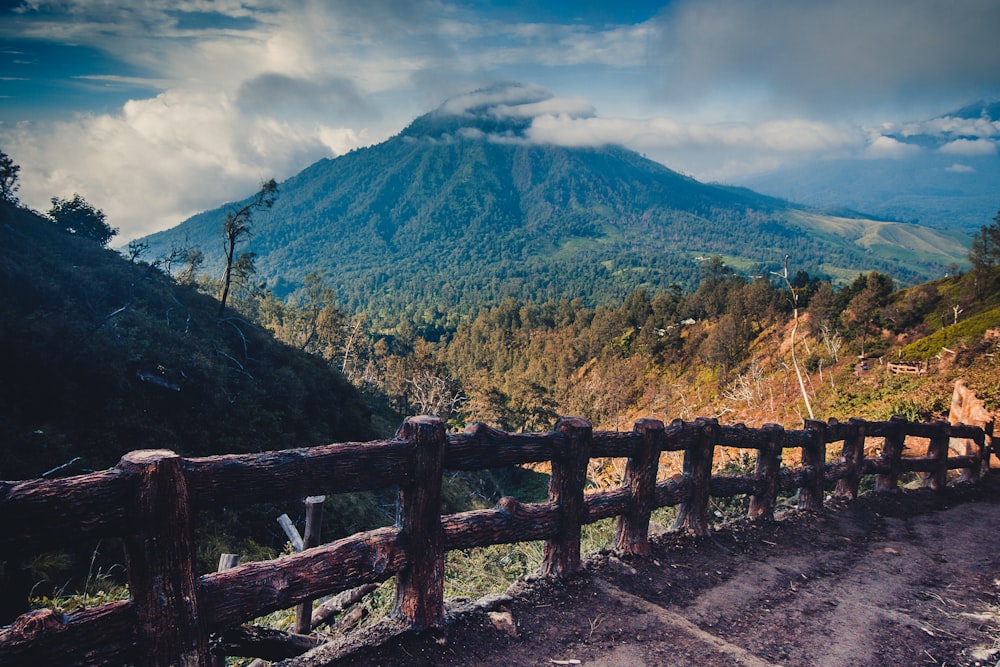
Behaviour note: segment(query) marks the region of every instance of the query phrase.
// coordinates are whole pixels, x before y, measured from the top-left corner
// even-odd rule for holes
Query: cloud
[[[532,84],[508,83],[501,83],[489,87],[453,97],[444,102],[439,108],[439,112],[455,115],[464,115],[476,111],[488,110],[492,108],[501,107],[508,108],[540,103],[553,97],[551,92],[539,86]]]
[[[84,115],[68,121],[0,128],[0,139],[6,151],[22,165],[20,199],[28,205],[45,211],[52,196],[66,197],[76,192],[107,214],[109,223],[122,229],[122,241],[180,223],[187,216],[214,205],[247,195],[266,177],[286,178],[314,160],[369,143],[368,136],[351,129],[289,123],[271,118],[244,115],[226,94],[168,91],[152,99],[127,102],[120,114]]]
[[[779,120],[755,124],[735,123],[713,124],[684,123],[667,118],[638,119],[573,118],[567,115],[544,115],[535,119],[526,134],[532,141],[567,146],[596,146],[610,144],[620,144],[639,149],[665,148],[724,147],[788,153],[828,151],[856,144],[859,137],[826,124],[804,120]]]
[[[286,117],[299,117],[304,116],[337,119],[341,122],[368,120],[380,117],[381,111],[370,103],[356,84],[346,77],[325,77],[310,79],[275,73],[266,73],[241,83],[237,92],[237,102],[244,112],[259,115],[272,115]]]
[[[954,163],[944,170],[951,173],[975,173],[976,169],[968,165],[958,163]]]
[[[553,97],[543,101],[523,104],[501,104],[490,108],[489,113],[498,118],[534,118],[544,116],[562,116],[571,118],[590,117],[594,116],[596,112],[592,104],[580,97],[565,98]]]
[[[920,153],[922,149],[918,146],[900,141],[892,137],[883,135],[877,135],[871,141],[864,153],[865,157],[872,159],[902,159],[910,157]]]
[[[663,28],[655,49],[655,59],[662,74],[661,89],[663,96],[683,99],[728,90],[765,101],[771,105],[823,114],[840,114],[860,103],[879,108],[938,102],[943,91],[969,96],[1000,86],[1000,51],[994,47],[996,26],[1000,24],[1000,4],[992,0],[910,0],[811,2],[796,0],[762,0],[754,3],[741,0],[684,0],[673,5],[657,19]]]
[[[973,140],[965,139],[958,139],[947,143],[940,147],[939,152],[947,154],[971,156],[996,155],[996,146],[993,142],[986,139],[977,139]]]

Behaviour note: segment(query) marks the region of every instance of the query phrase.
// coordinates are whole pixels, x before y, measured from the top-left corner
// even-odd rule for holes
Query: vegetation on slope
[[[36,476],[75,457],[85,458],[77,469],[109,467],[126,451],[143,448],[170,448],[186,455],[257,451],[371,436],[368,407],[347,380],[316,358],[282,344],[234,311],[217,318],[218,302],[146,265],[129,261],[89,239],[62,233],[45,218],[6,203],[0,205],[0,350],[0,373],[5,380],[0,389],[0,439],[3,443],[0,477],[10,479]]]
[[[580,298],[588,308],[618,302],[635,290],[694,289],[699,279],[698,257],[719,255],[754,276],[780,269],[786,255],[793,255],[797,266],[816,276],[837,279],[875,269],[908,284],[943,275],[951,263],[962,260],[964,249],[952,236],[918,226],[809,212],[748,190],[700,183],[621,147],[567,148],[533,143],[523,136],[522,121],[502,121],[488,114],[452,116],[436,112],[420,118],[394,138],[331,160],[321,160],[280,185],[281,193],[273,208],[258,214],[245,250],[255,254],[257,274],[279,298],[300,291],[308,275],[320,273],[337,292],[338,303],[350,314],[362,314],[382,329],[406,320],[454,328],[460,318],[508,299],[534,303]],[[207,271],[221,274],[220,227],[227,211],[245,206],[246,201],[197,215],[174,228],[148,237],[150,258],[165,257],[187,246],[202,251]]]

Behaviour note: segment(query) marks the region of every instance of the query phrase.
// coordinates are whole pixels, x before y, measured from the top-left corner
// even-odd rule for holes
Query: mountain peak
[[[560,98],[540,86],[515,82],[500,82],[489,86],[448,99],[436,109],[414,120],[401,134],[408,137],[422,137],[436,139],[479,139],[486,138],[500,140],[522,139],[535,118],[546,116],[590,117],[594,115],[594,108],[581,98]]]

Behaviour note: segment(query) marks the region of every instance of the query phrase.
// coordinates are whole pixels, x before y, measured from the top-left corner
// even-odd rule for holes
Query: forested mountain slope
[[[368,408],[353,387],[321,360],[275,341],[268,333],[230,312],[219,318],[217,301],[143,263],[134,263],[90,240],[59,231],[50,220],[0,201],[0,395],[0,479],[28,478],[80,456],[70,471],[110,467],[127,450],[169,447],[187,456],[283,448],[370,437],[372,433]]]
[[[279,297],[296,290],[308,273],[318,271],[335,286],[348,311],[367,311],[385,323],[462,312],[509,297],[534,300],[581,298],[588,304],[607,303],[641,287],[694,286],[699,257],[722,254],[730,265],[747,272],[778,269],[786,254],[809,273],[841,279],[871,269],[887,272],[907,283],[945,274],[949,263],[964,261],[965,241],[960,236],[911,225],[877,222],[852,214],[834,216],[808,211],[747,190],[700,183],[621,147],[567,148],[532,142],[525,132],[529,122],[515,113],[487,106],[455,111],[445,106],[416,120],[398,135],[382,143],[317,163],[279,185],[280,195],[272,208],[255,213],[252,231],[242,251],[255,253],[257,273]],[[195,216],[178,226],[147,238],[154,258],[188,245],[203,250],[206,270],[222,271],[222,221],[234,203]]]

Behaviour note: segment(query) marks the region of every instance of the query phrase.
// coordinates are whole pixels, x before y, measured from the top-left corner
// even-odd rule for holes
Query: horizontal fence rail
[[[778,496],[797,490],[799,509],[821,511],[825,492],[855,499],[863,476],[875,475],[875,490],[894,491],[903,472],[922,472],[925,487],[944,489],[949,470],[961,470],[961,480],[977,481],[989,465],[992,429],[945,422],[913,423],[896,417],[888,421],[807,422],[802,430],[721,425],[715,420],[678,421],[638,420],[632,432],[594,432],[587,421],[566,416],[548,433],[511,434],[475,423],[461,434],[446,434],[442,421],[431,417],[410,417],[392,440],[331,445],[256,454],[184,458],[164,449],[132,452],[111,470],[60,479],[0,482],[0,517],[6,530],[0,537],[2,553],[27,555],[89,539],[116,536],[124,538],[130,599],[65,614],[44,610],[27,613],[0,631],[0,664],[92,665],[128,661],[141,665],[210,665],[209,638],[255,618],[323,596],[396,577],[394,615],[415,628],[439,627],[443,622],[444,555],[449,550],[535,540],[544,540],[543,572],[566,578],[580,570],[580,526],[616,516],[615,547],[628,554],[648,555],[650,515],[655,508],[678,505],[676,528],[707,535],[709,498],[748,494],[751,519],[772,520]],[[268,561],[248,563],[199,577],[195,575],[190,516],[199,510],[390,487],[399,487],[396,525],[351,536]],[[531,504],[504,497],[494,508],[441,516],[442,470],[480,470],[537,462],[551,463],[549,501]],[[585,493],[591,458],[627,458],[620,488]],[[718,446],[757,451],[754,472],[740,475],[711,474]],[[683,451],[683,473],[659,480],[661,453]],[[920,456],[902,456],[909,438],[927,439]],[[784,450],[800,450],[801,464],[792,468],[781,464]],[[882,438],[881,455],[866,459],[866,441]],[[967,443],[964,455],[950,455],[952,438]],[[843,443],[837,457],[827,457],[828,444]]]

